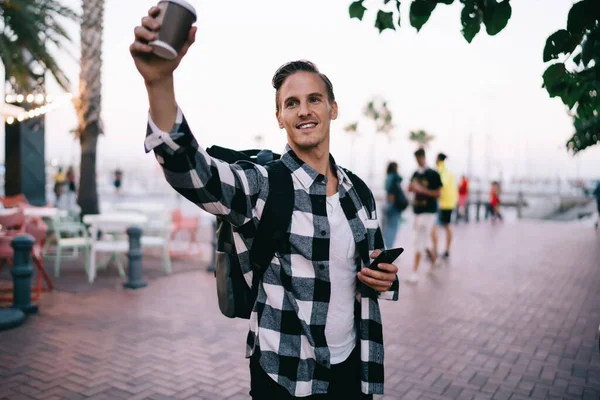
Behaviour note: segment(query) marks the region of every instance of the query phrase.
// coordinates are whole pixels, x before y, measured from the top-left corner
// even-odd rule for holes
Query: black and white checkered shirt
[[[258,297],[250,318],[246,356],[250,357],[258,346],[261,351],[260,365],[271,377],[296,397],[327,393],[330,373],[330,355],[325,336],[325,328],[330,298],[330,229],[326,207],[326,178],[300,160],[288,146],[281,162],[291,171],[295,194],[293,215],[288,231],[289,239],[275,256],[266,271],[258,291]],[[267,172],[264,167],[250,163],[228,164],[212,158],[198,145],[180,110],[171,133],[161,132],[149,118],[145,147],[147,153],[153,149],[168,182],[182,195],[208,212],[224,218],[234,226],[234,241],[247,284],[252,285],[252,273],[249,252],[269,192]],[[380,294],[357,280],[356,323],[361,362],[361,387],[364,394],[383,394],[384,356],[382,325],[378,299],[397,300],[399,283],[397,278],[389,291]],[[375,248],[384,248],[375,209],[369,210],[361,202],[344,170],[336,166],[340,202],[352,231],[357,251],[355,262],[357,270],[369,264],[369,255]]]

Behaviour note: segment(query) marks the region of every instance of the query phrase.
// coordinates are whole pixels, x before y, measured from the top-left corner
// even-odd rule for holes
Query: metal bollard
[[[212,253],[211,262],[209,266],[207,268],[207,272],[215,272],[216,270],[216,259],[217,237],[217,222],[216,218],[213,222],[213,228],[214,232],[211,244],[212,244]]]
[[[146,287],[147,283],[142,280],[142,249],[141,242],[142,228],[137,226],[133,226],[127,229],[127,234],[129,238],[128,266],[128,282],[123,284],[124,287],[130,289],[137,289]]]
[[[522,192],[520,191],[519,190],[517,197],[517,213],[518,219],[522,219],[522,210],[524,203],[524,197]]]
[[[31,250],[35,242],[34,238],[29,235],[19,235],[12,240],[11,245],[14,250],[14,265],[11,271],[13,279],[13,308],[18,309],[27,314],[38,313],[38,305],[31,305],[31,280],[33,269],[31,262]]]

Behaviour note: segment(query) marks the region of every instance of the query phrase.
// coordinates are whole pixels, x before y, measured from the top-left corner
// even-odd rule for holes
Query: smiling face
[[[296,151],[306,152],[326,145],[328,149],[330,130],[330,121],[337,119],[337,103],[329,99],[325,83],[317,73],[300,71],[288,76],[280,88],[277,100],[278,108],[276,115],[280,128],[286,130],[290,146]]]

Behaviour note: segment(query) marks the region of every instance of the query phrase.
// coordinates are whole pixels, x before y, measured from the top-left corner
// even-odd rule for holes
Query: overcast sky
[[[202,146],[217,144],[241,149],[255,146],[258,133],[264,136],[263,146],[281,150],[285,144],[285,133],[278,128],[274,115],[274,91],[270,84],[273,73],[281,63],[296,59],[311,59],[332,80],[341,115],[332,126],[332,152],[338,161],[364,174],[373,159],[370,153],[373,128],[362,116],[363,105],[376,94],[389,102],[396,126],[391,144],[380,138],[375,148],[376,169],[383,169],[388,159],[398,160],[404,176],[416,167],[411,155],[415,147],[407,141],[409,130],[424,129],[436,136],[430,153],[442,151],[448,154],[450,167],[458,174],[466,172],[468,164],[468,135],[473,137],[473,172],[484,174],[488,167],[490,176],[521,174],[552,177],[559,176],[600,176],[600,147],[585,151],[577,162],[565,152],[564,144],[573,132],[572,123],[559,99],[550,99],[542,86],[542,53],[547,35],[565,26],[572,0],[512,0],[513,15],[507,28],[494,38],[480,33],[469,46],[460,33],[460,4],[439,6],[419,34],[408,23],[408,1],[403,2],[403,27],[396,32],[387,31],[380,35],[372,24],[374,13],[367,13],[363,23],[348,17],[348,1],[303,0],[211,1],[188,0],[197,8],[199,29],[196,43],[176,73],[177,98]],[[118,165],[124,168],[156,168],[155,158],[142,152],[148,104],[143,84],[128,53],[134,27],[155,1],[141,0],[106,0],[103,83],[103,117],[106,131],[99,144],[98,162],[101,170]],[[76,116],[69,104],[47,115],[47,133],[46,156],[67,164],[79,158],[79,150],[69,131],[76,126]],[[72,81],[74,94],[78,86],[78,60],[60,52],[61,63]],[[355,156],[351,157],[349,139],[342,127],[358,119],[362,137],[357,140]],[[50,94],[61,94],[56,85],[49,85]],[[71,26],[76,43],[80,39],[77,27]]]

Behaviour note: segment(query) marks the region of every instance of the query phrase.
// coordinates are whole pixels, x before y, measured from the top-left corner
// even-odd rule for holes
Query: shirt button
[[[320,270],[324,270],[325,269],[325,265],[321,264],[318,266]]]
[[[326,235],[326,231],[324,230],[323,230],[320,232],[321,236],[325,236]]]

